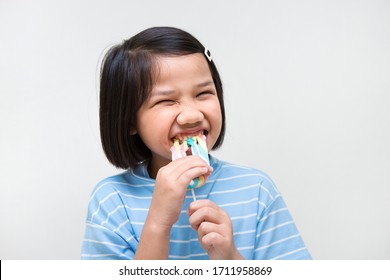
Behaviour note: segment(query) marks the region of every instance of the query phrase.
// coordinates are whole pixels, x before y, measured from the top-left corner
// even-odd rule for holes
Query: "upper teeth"
[[[176,136],[174,139],[178,139],[182,141],[184,141],[188,139],[189,138],[199,136],[206,135],[207,132],[204,130],[200,131],[199,133],[191,135],[183,135],[181,134]]]

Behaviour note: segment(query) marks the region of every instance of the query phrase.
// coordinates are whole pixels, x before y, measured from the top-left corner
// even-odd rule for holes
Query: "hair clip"
[[[206,57],[209,61],[210,63],[212,60],[212,56],[210,51],[206,46],[204,52],[204,53]]]

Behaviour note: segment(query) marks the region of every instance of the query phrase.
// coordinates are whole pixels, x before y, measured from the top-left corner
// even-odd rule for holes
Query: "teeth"
[[[208,133],[208,131],[204,130],[203,130],[198,133],[199,134],[193,135],[178,135],[172,139],[173,143],[175,140],[175,139],[179,141],[179,144],[183,144],[188,138],[196,137],[200,137],[204,136],[206,137]]]

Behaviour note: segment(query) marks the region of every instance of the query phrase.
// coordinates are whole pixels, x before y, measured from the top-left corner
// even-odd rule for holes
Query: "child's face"
[[[207,138],[207,145],[209,150],[213,147],[221,131],[222,123],[222,118],[221,111],[216,89],[207,63],[203,54],[193,54],[184,56],[166,56],[158,57],[156,70],[155,81],[150,96],[141,107],[137,113],[137,124],[136,131],[139,135],[145,144],[152,151],[152,160],[151,165],[156,172],[171,161],[171,153],[170,148],[173,144],[173,138],[180,136],[193,136],[202,133],[206,134]]]

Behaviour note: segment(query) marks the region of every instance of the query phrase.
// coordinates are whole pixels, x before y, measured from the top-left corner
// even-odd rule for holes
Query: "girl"
[[[225,131],[225,114],[221,79],[209,51],[193,36],[179,29],[166,27],[158,27],[145,30],[109,50],[102,64],[100,91],[100,128],[103,149],[109,161],[117,167],[127,169],[124,173],[105,179],[96,186],[90,198],[82,254],[82,259],[309,259],[310,257],[281,196],[270,179],[260,171],[227,163],[209,155],[210,166],[200,157],[192,155],[171,161],[171,147],[175,139],[196,136],[206,136],[208,150],[216,149],[222,144]],[[191,180],[200,176],[208,178],[205,184],[194,191],[195,198],[186,190]]]

